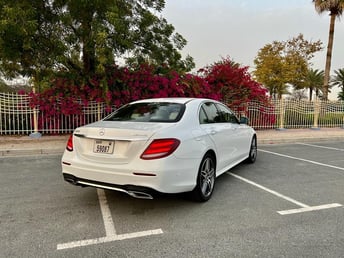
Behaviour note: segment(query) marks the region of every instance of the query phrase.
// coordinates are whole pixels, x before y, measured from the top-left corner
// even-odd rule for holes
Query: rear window
[[[104,119],[106,121],[121,121],[144,122],[176,122],[180,120],[183,114],[185,109],[185,105],[178,103],[156,102],[152,102],[148,103],[143,103],[129,104],[122,107],[114,112]]]

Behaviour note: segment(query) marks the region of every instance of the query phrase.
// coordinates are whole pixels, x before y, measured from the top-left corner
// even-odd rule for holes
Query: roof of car
[[[200,100],[198,101],[209,100],[210,102],[210,99],[200,98],[194,98],[176,97],[169,97],[165,98],[154,98],[139,100],[132,103],[155,102],[171,102],[184,104],[193,100]]]

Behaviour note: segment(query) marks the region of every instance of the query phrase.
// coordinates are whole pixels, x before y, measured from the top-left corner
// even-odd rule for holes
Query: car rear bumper
[[[63,174],[64,180],[74,185],[83,187],[88,186],[100,188],[117,191],[123,192],[133,197],[143,199],[153,199],[153,195],[158,193],[158,192],[150,188],[146,187],[131,185],[120,185],[112,184],[101,182],[85,179],[76,177],[70,174],[64,173]]]
[[[198,170],[198,165],[199,161],[195,160],[180,160],[173,158],[173,160],[166,160],[162,163],[156,164],[160,161],[144,161],[145,164],[136,164],[134,167],[140,169],[134,169],[131,164],[116,165],[88,163],[84,159],[81,163],[76,158],[68,161],[62,161],[62,172],[65,180],[75,185],[90,186],[125,192],[133,196],[133,195],[142,193],[150,195],[151,192],[170,193],[178,193],[191,191],[195,187]]]

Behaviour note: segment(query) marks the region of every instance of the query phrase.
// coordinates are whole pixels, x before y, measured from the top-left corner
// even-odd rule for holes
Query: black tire
[[[251,139],[251,144],[249,153],[249,157],[245,160],[249,163],[254,163],[256,161],[257,157],[257,140],[256,136],[253,136],[252,141]]]
[[[197,182],[196,186],[192,192],[191,191],[191,196],[194,201],[203,202],[208,201],[211,197],[215,186],[216,172],[216,164],[214,156],[210,154],[206,154],[203,158],[200,165],[197,178]]]

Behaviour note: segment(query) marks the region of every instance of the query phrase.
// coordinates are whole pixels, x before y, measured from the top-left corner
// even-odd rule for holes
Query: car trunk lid
[[[80,157],[89,161],[106,164],[124,164],[128,163],[133,159],[141,155],[145,148],[149,140],[154,134],[162,129],[163,129],[174,125],[167,123],[151,123],[107,121],[100,121],[83,127],[77,128],[74,133],[74,143],[76,152]]]

